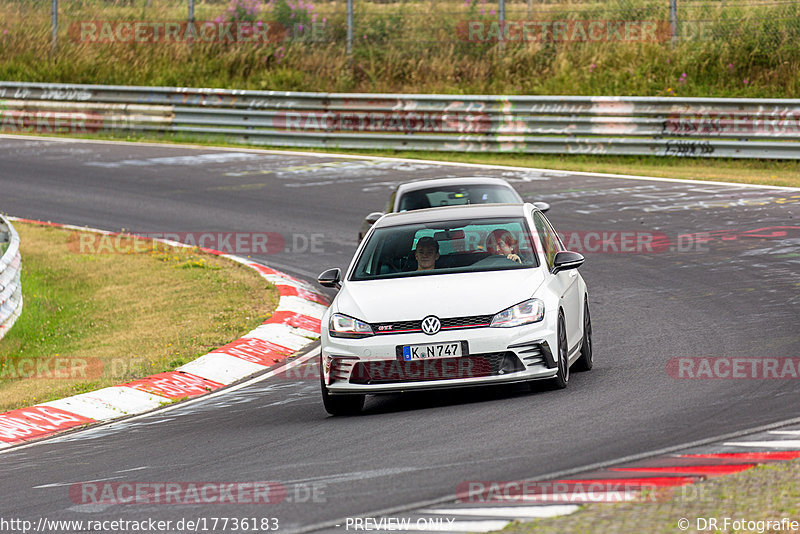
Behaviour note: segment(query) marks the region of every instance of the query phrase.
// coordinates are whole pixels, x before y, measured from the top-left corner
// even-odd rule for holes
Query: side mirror
[[[372,212],[365,217],[365,222],[370,226],[374,224],[385,214],[382,212]]]
[[[333,268],[325,271],[318,275],[317,281],[321,286],[339,289],[341,286],[340,279],[341,281],[341,270],[338,268]]]
[[[360,243],[363,239],[368,231],[384,214],[383,212],[373,212],[366,216],[361,226],[361,228],[358,234],[358,242]]]
[[[553,274],[563,271],[578,268],[584,263],[585,259],[583,255],[579,253],[570,251],[559,251],[554,258]]]
[[[531,203],[536,207],[542,212],[547,212],[550,208],[550,204],[546,202],[539,201]]]

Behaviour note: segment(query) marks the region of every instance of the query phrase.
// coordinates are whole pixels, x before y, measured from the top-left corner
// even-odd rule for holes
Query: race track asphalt
[[[796,380],[675,379],[667,371],[667,361],[680,357],[799,357],[800,349],[800,191],[589,176],[570,172],[485,169],[417,162],[380,161],[200,148],[131,145],[0,137],[0,210],[13,216],[132,232],[274,232],[282,237],[284,251],[252,257],[307,280],[328,267],[346,267],[356,247],[356,235],[364,214],[382,209],[394,184],[419,178],[474,175],[503,176],[528,200],[545,200],[553,206],[547,216],[587,254],[581,272],[590,289],[596,365],[590,373],[574,373],[566,391],[516,386],[370,398],[362,416],[331,418],[324,412],[315,379],[270,379],[173,410],[86,431],[0,454],[0,516],[7,518],[170,520],[221,517],[276,517],[283,532],[452,495],[463,481],[536,479],[552,473],[796,417],[800,403],[800,383]],[[289,489],[289,499],[277,504],[139,504],[83,505],[69,490],[83,481],[132,482],[280,482]],[[637,232],[666,245],[629,253],[585,250],[598,244],[596,235],[614,241],[614,232]]]

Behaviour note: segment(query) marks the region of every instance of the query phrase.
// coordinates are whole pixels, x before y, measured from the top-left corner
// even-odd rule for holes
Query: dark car
[[[454,205],[500,203],[523,204],[523,200],[513,187],[506,181],[500,178],[482,177],[460,177],[425,180],[399,184],[392,193],[384,211],[371,213],[365,217],[358,235],[359,243],[374,223],[387,213],[391,213]],[[543,213],[549,209],[549,204],[542,202],[533,202]]]

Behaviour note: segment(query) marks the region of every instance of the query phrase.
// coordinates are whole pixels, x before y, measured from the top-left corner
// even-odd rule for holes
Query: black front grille
[[[456,318],[447,318],[441,320],[442,326],[443,329],[452,328],[465,328],[489,326],[491,322],[493,315],[483,315],[479,316],[471,316]]]
[[[493,315],[480,315],[478,316],[471,316],[440,319],[442,330],[455,329],[460,329],[486,327],[490,325]],[[374,323],[371,325],[375,334],[415,333],[422,332],[421,325],[422,320],[378,323]]]
[[[512,352],[499,352],[497,353],[488,353],[452,358],[407,361],[393,360],[371,361],[360,361],[354,366],[349,382],[356,384],[380,384],[437,380],[446,380],[494,376],[519,371],[524,369],[523,365]]]

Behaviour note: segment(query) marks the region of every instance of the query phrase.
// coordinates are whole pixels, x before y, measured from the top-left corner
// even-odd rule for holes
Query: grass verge
[[[679,96],[732,96],[797,98],[800,92],[800,6],[797,2],[766,0],[740,2],[694,1],[677,3],[678,34],[674,43],[670,33],[669,2],[662,0],[581,0],[573,2],[507,2],[506,13],[510,34],[499,44],[497,3],[485,0],[453,0],[390,2],[363,0],[355,3],[352,55],[348,57],[345,3],[244,0],[196,2],[195,21],[263,21],[287,30],[268,39],[229,38],[213,34],[207,39],[134,38],[115,22],[187,20],[186,2],[171,0],[137,0],[133,1],[79,0],[59,4],[58,50],[52,54],[49,3],[26,0],[0,1],[0,79],[55,82],[308,91],[477,94],[533,94]],[[524,36],[518,28],[524,21],[586,27],[578,21],[628,21],[635,35],[623,36],[613,31],[590,37],[532,26]],[[657,23],[657,36],[640,32],[640,23]]]
[[[253,270],[230,261],[190,249],[172,248],[147,242],[140,253],[79,254],[80,232],[24,223],[14,223],[21,239],[23,298],[23,315],[0,343],[0,412],[92,390],[172,369],[233,340],[264,321],[273,311],[279,298],[276,291]],[[120,250],[128,246],[123,240]]]
[[[655,502],[589,505],[570,515],[524,523],[513,523],[500,532],[504,534],[608,532],[639,532],[673,534],[677,532],[775,532],[790,531],[771,528],[736,528],[732,524],[723,529],[723,519],[753,521],[780,520],[784,518],[800,522],[800,459],[795,461],[763,465],[737,474],[711,479],[698,484],[675,489],[670,499],[655,498]],[[703,520],[716,519],[718,528],[707,529]],[[682,519],[688,520],[688,530],[681,529],[677,523]]]

